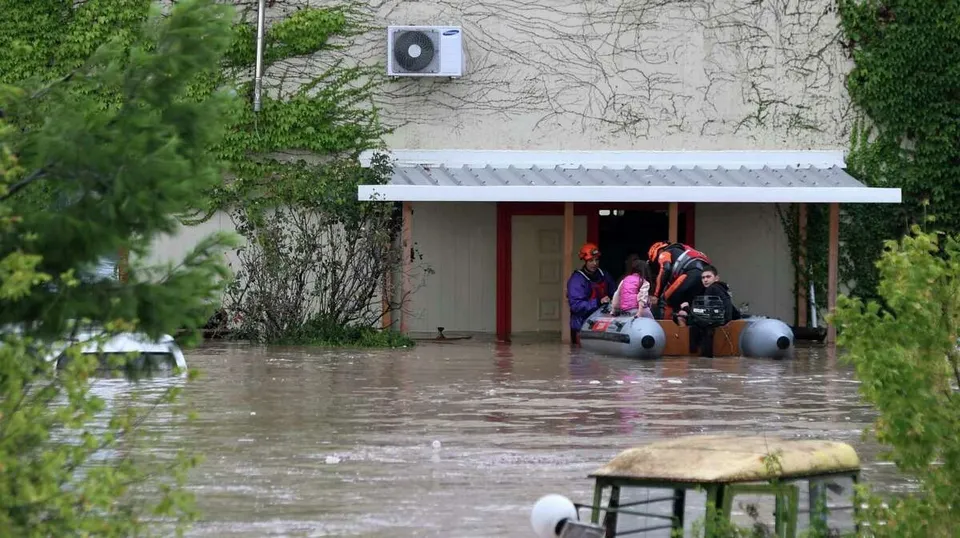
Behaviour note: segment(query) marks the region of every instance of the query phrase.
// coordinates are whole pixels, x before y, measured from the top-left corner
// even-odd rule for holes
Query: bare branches
[[[14,196],[32,183],[46,176],[46,168],[41,168],[20,179],[9,187],[6,190],[0,197],[0,201],[5,201]]]
[[[333,211],[319,207],[290,206],[274,209],[254,226],[250,224],[251,214],[242,209],[233,212],[234,225],[249,241],[238,253],[240,265],[234,285],[227,295],[225,306],[228,312],[239,314],[237,333],[243,337],[267,341],[295,338],[301,330],[313,330],[319,333],[329,328],[374,327],[385,313],[398,310],[403,303],[384,296],[382,286],[385,275],[396,275],[403,270],[402,253],[396,248],[391,227],[389,205],[372,202],[354,202],[354,206]],[[415,269],[421,277],[428,272],[418,264]]]

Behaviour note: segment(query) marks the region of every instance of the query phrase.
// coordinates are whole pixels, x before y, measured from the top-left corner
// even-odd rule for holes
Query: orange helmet
[[[670,244],[667,242],[660,241],[653,244],[648,251],[648,258],[651,262],[655,262],[658,255],[661,250]]]
[[[579,259],[586,261],[590,261],[600,257],[600,252],[598,248],[595,244],[591,243],[585,243],[581,248],[579,252]]]

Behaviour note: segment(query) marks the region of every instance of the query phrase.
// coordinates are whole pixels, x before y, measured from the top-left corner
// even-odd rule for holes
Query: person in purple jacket
[[[579,258],[584,261],[583,267],[573,272],[567,281],[567,298],[571,314],[570,319],[571,345],[579,345],[580,329],[587,317],[600,307],[610,302],[610,297],[616,288],[613,278],[599,267],[600,251],[594,243],[587,243],[579,250]]]

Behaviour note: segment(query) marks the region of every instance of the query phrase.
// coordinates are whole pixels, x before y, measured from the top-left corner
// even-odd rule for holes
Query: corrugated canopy
[[[901,189],[867,187],[843,170],[842,152],[662,152],[654,153],[598,152],[583,154],[576,152],[559,152],[552,154],[525,152],[436,152],[407,152],[395,158],[392,178],[386,185],[361,185],[358,189],[358,198],[394,201],[643,202],[830,203],[901,203]]]

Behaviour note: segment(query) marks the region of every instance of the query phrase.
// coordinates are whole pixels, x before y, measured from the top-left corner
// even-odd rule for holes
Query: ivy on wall
[[[868,186],[902,188],[903,204],[850,204],[841,206],[840,249],[839,277],[852,296],[876,300],[879,275],[876,263],[883,252],[885,240],[900,238],[914,224],[925,225],[931,218],[939,229],[954,233],[960,231],[960,52],[960,0],[838,0],[838,10],[843,43],[854,64],[845,84],[858,116],[853,125],[847,171]],[[802,248],[806,250],[806,264],[795,267],[798,278],[796,286],[809,287],[808,277],[814,280],[818,306],[824,308],[826,297],[829,214],[827,205],[808,205],[807,244],[799,244],[797,207],[778,208],[794,260]]]
[[[376,110],[369,101],[379,81],[370,67],[344,65],[336,60],[318,72],[311,72],[315,67],[306,65],[297,71],[284,64],[302,57],[337,51],[336,39],[353,36],[364,28],[364,16],[360,11],[349,6],[336,7],[302,9],[271,25],[265,37],[264,71],[268,80],[278,70],[298,79],[295,83],[279,78],[265,84],[261,112],[256,114],[250,106],[238,111],[236,122],[225,142],[216,149],[231,166],[233,180],[213,198],[211,209],[221,209],[237,203],[269,206],[317,192],[317,178],[303,174],[301,161],[289,158],[290,154],[354,161],[363,150],[377,147],[385,131],[379,123]],[[206,81],[201,93],[223,84],[236,84],[238,91],[253,100],[253,80],[238,82],[242,74],[252,72],[255,60],[255,18],[249,10],[243,21],[236,25],[236,38],[221,80]]]
[[[54,0],[27,2],[15,0],[0,0],[0,67],[0,82],[10,83],[36,77],[51,80],[61,77],[79,66],[100,46],[112,38],[119,38],[122,44],[129,45],[138,39],[149,12],[150,0],[88,0],[81,2]]]
[[[854,125],[848,168],[853,175],[870,186],[902,188],[904,200],[902,205],[869,205],[847,206],[841,231],[845,254],[841,271],[846,280],[855,281],[852,294],[874,298],[879,277],[875,265],[883,249],[883,240],[900,238],[915,223],[923,224],[932,216],[939,228],[954,233],[960,230],[960,51],[960,0],[839,0],[839,14],[844,43],[855,65],[846,80],[850,98],[862,116]]]
[[[828,266],[827,259],[828,253],[827,249],[829,233],[829,206],[822,204],[807,204],[806,242],[802,241],[800,235],[800,206],[795,204],[784,206],[777,205],[777,212],[788,241],[790,252],[790,259],[793,260],[795,279],[793,288],[794,298],[802,291],[807,294],[807,304],[809,305],[809,292],[810,282],[814,283],[814,298],[818,311],[826,308],[827,298],[827,276]],[[799,313],[794,309],[795,321],[799,321]],[[804,264],[799,264],[802,258]]]

